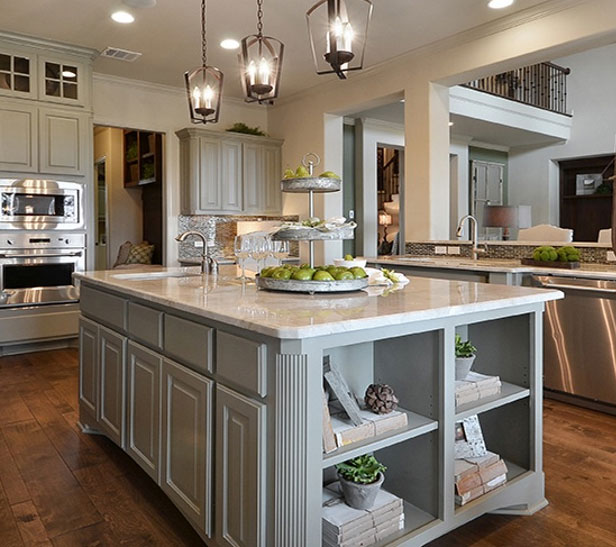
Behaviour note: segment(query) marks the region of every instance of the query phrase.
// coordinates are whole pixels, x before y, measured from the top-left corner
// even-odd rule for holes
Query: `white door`
[[[499,163],[476,161],[471,161],[472,183],[471,214],[477,219],[478,225],[479,235],[481,239],[490,239],[490,236],[498,237],[501,228],[483,228],[484,211],[485,205],[503,205],[503,187],[504,165]]]

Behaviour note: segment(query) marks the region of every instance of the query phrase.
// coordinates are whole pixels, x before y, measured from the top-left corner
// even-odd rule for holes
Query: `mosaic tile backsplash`
[[[501,244],[496,244],[490,241],[487,245],[487,253],[480,258],[495,259],[513,259],[530,258],[534,249],[542,243],[530,245],[509,244],[505,243]],[[432,256],[436,256],[435,249],[436,246],[455,246],[460,248],[460,256],[466,257],[470,257],[472,245],[466,242],[448,242],[406,242],[406,253],[410,255]],[[611,250],[611,246],[589,246],[577,245],[575,242],[571,244],[580,250],[581,262],[600,264],[607,264],[607,251]],[[565,245],[565,243],[554,243],[553,246],[558,247]],[[480,248],[484,248],[484,244],[480,244]]]
[[[211,244],[210,250],[215,257],[233,257],[234,251],[234,239],[237,234],[237,223],[243,221],[267,221],[278,220],[295,221],[299,220],[299,216],[263,216],[245,215],[223,216],[196,215],[192,216],[180,215],[178,223],[179,234],[190,229],[202,233]],[[195,247],[192,240],[179,243],[178,260],[199,258],[201,250]],[[298,254],[297,244],[291,244],[290,254],[294,257]]]

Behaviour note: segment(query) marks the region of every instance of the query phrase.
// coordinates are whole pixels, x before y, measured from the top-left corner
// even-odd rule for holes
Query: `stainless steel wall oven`
[[[9,295],[7,300],[1,307],[14,307],[76,302],[79,297],[77,288],[73,284],[72,275],[73,271],[83,271],[85,267],[85,235],[77,233],[30,233],[0,234],[0,290]]]
[[[17,229],[22,230],[35,230],[78,229],[83,227],[83,193],[81,184],[47,180],[25,179],[16,180],[0,179],[0,229],[5,230]]]

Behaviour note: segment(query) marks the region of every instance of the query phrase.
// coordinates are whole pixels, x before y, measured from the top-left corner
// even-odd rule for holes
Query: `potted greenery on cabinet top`
[[[347,504],[356,509],[366,510],[372,508],[379,490],[384,480],[383,472],[387,469],[372,455],[363,455],[336,465],[343,495]]]
[[[456,355],[455,363],[456,367],[455,374],[455,380],[464,380],[471,370],[473,364],[476,357],[477,350],[470,340],[463,341],[460,335],[456,334],[455,341],[455,357]]]

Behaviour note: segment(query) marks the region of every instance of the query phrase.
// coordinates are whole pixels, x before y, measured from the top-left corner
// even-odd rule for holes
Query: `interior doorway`
[[[397,147],[383,146],[377,146],[377,227],[378,255],[385,255],[399,254],[404,252],[401,243],[401,210],[401,195],[403,186],[402,181],[403,150]]]
[[[164,186],[163,163],[164,135],[156,132],[104,126],[94,126],[95,187],[94,198],[96,219],[95,228],[95,269],[108,269],[139,260],[139,264],[162,264],[164,255],[164,239],[163,190]],[[137,248],[130,258],[126,256],[133,246]]]
[[[481,239],[500,239],[500,228],[488,228],[484,227],[484,208],[488,205],[503,205],[504,191],[503,193],[504,173],[505,165],[500,163],[474,160],[471,163],[471,213],[477,220],[478,232]]]

